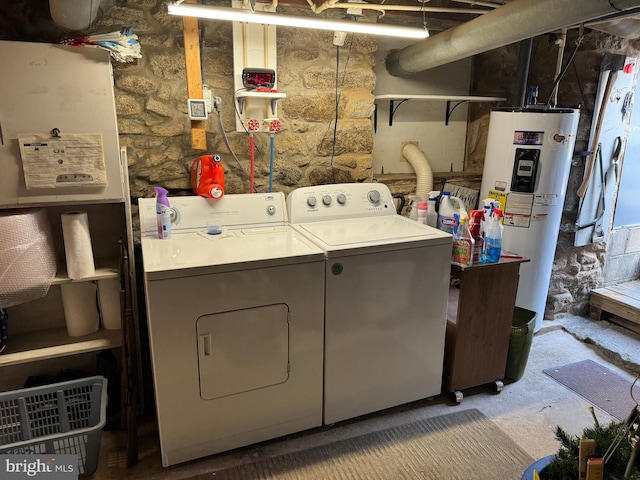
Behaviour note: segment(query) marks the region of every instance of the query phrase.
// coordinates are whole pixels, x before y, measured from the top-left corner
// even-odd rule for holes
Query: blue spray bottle
[[[166,239],[171,238],[171,213],[170,204],[167,195],[168,191],[166,189],[159,187],[154,187],[156,194],[156,206],[158,237],[160,239]]]

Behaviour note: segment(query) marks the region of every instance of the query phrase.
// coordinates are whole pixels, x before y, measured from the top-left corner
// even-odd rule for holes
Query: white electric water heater
[[[541,328],[548,292],[579,118],[579,110],[564,108],[548,109],[528,107],[524,108],[500,108],[491,111],[480,199],[490,198],[499,200],[504,213],[502,250],[519,254],[529,258],[530,262],[521,264],[516,306],[537,312],[535,332]]]

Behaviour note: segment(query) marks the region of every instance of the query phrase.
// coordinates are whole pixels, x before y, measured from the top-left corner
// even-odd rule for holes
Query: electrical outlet
[[[419,148],[419,142],[417,141],[403,141],[402,143],[401,141],[400,156],[400,162],[407,162],[407,159],[404,157],[403,152],[405,145],[410,144],[414,145]]]
[[[205,101],[206,109],[207,113],[212,113],[213,109],[213,98],[211,90],[207,84],[203,84],[203,98]]]
[[[338,31],[334,31],[333,45],[336,46],[340,47],[344,46],[344,44],[346,37],[346,32]]]

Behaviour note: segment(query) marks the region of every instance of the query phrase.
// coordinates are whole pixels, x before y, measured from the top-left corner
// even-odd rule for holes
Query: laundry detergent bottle
[[[169,201],[167,197],[168,191],[161,187],[154,187],[156,194],[156,212],[158,236],[159,239],[166,239],[171,238],[171,210]]]
[[[191,167],[191,186],[195,194],[203,197],[217,199],[221,198],[224,194],[224,169],[222,165],[220,155],[204,155],[195,159]]]
[[[458,197],[452,197],[448,191],[443,191],[441,198],[438,213],[437,228],[448,233],[452,234],[454,229],[458,225],[455,216],[458,212],[462,210],[466,212],[463,202]]]

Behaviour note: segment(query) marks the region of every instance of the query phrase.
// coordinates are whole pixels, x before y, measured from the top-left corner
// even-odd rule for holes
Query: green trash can
[[[505,377],[514,381],[520,380],[524,374],[530,351],[533,338],[536,321],[537,313],[533,311],[515,306],[508,351]]]

